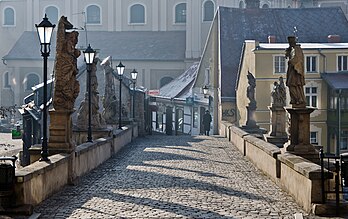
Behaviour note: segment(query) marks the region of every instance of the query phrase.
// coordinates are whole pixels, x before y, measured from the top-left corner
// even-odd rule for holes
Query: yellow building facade
[[[271,93],[273,89],[273,85],[275,81],[279,81],[279,77],[283,77],[286,82],[287,59],[285,57],[285,50],[289,44],[281,43],[262,43],[252,40],[248,40],[244,42],[243,51],[243,57],[239,68],[239,72],[236,90],[237,102],[237,121],[239,126],[245,125],[247,120],[247,112],[246,107],[250,101],[246,96],[248,84],[247,76],[248,72],[252,73],[256,80],[256,86],[255,97],[257,104],[257,108],[255,114],[255,120],[260,127],[269,130],[271,125],[270,120]],[[328,84],[322,78],[321,73],[331,74],[347,72],[348,43],[300,43],[304,54],[305,76],[306,84],[304,89],[307,102],[307,106],[314,107],[316,110],[311,114],[310,135],[310,139],[312,144],[325,146],[329,144],[327,123],[329,104]],[[290,107],[290,101],[288,89],[287,94],[286,107]],[[330,151],[335,150],[332,147]]]

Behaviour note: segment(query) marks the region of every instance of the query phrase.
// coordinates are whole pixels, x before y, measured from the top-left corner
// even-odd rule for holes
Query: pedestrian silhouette
[[[203,114],[203,118],[202,122],[204,127],[204,131],[205,135],[209,136],[210,128],[210,124],[212,120],[212,118],[208,110],[206,110],[204,116]]]

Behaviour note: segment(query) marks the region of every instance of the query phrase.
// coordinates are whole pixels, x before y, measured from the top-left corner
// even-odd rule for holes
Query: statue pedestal
[[[316,151],[314,146],[310,142],[310,115],[314,110],[314,108],[305,108],[285,108],[290,114],[290,143],[285,150],[296,155],[303,157],[316,163],[319,161],[319,153]]]
[[[271,112],[271,123],[270,132],[269,134],[264,136],[265,140],[270,143],[275,144],[278,148],[283,148],[285,143],[288,141],[288,137],[286,131],[286,112],[283,106],[273,105],[269,107],[269,108]]]
[[[75,144],[72,139],[72,116],[71,116],[74,111],[60,110],[54,110],[54,109],[49,111],[50,115],[50,125],[49,129],[50,131],[49,142],[48,147],[50,154],[65,153],[71,153],[75,148]]]
[[[267,131],[265,129],[259,128],[259,127],[256,123],[254,113],[255,115],[256,105],[257,104],[252,104],[248,106],[246,106],[247,110],[247,121],[245,126],[242,126],[242,129],[247,132],[253,135],[258,138],[263,138],[263,133],[264,135]]]
[[[250,129],[257,129],[260,127],[256,124],[255,117],[256,104],[252,104],[248,106],[246,106],[247,110],[247,120],[245,128],[246,127]]]

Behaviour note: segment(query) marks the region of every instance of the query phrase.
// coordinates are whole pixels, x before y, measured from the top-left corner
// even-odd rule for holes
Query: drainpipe
[[[318,49],[319,54],[323,57],[324,60],[323,64],[324,62],[323,66],[324,64],[323,69],[323,73],[326,73],[327,63],[327,59],[326,54],[325,56],[322,52],[322,49]]]

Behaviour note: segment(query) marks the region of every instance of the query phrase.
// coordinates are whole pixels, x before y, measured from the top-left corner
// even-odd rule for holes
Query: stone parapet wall
[[[57,154],[49,157],[51,162],[36,162],[21,169],[15,172],[16,178],[16,184],[15,188],[16,198],[16,204],[20,205],[23,204],[28,204],[35,205],[39,203],[44,200],[52,194],[58,191],[65,185],[68,183],[69,174],[68,171],[69,161],[70,155],[66,154]]]
[[[221,130],[229,130],[229,134],[222,132],[223,137],[229,136],[229,141],[259,169],[263,172],[283,189],[293,196],[296,202],[308,212],[312,211],[313,204],[321,202],[322,193],[321,192],[321,170],[320,166],[301,157],[289,153],[283,152],[276,146],[255,137],[228,122],[223,122],[221,125]]]
[[[78,145],[74,151],[70,154],[57,154],[49,156],[50,162],[41,162],[37,161],[21,169],[16,171],[16,183],[15,187],[16,199],[16,205],[22,205],[27,204],[35,206],[59,190],[64,186],[70,183],[74,183],[82,176],[98,166],[120,150],[123,147],[137,137],[138,129],[138,125],[123,127],[123,130],[118,129],[113,131],[112,137],[100,138],[91,143],[85,143]]]
[[[269,176],[275,181],[277,180],[279,173],[279,164],[277,158],[277,156],[282,153],[281,152],[279,148],[275,146],[251,135],[246,135],[245,137],[244,135],[245,143],[245,151],[244,153],[247,158],[253,162],[255,166],[267,175]]]

